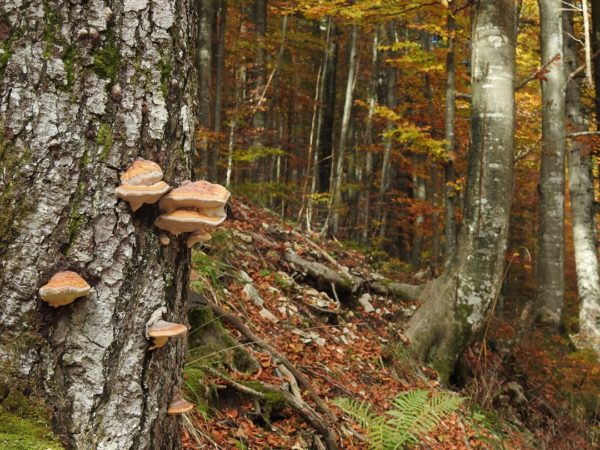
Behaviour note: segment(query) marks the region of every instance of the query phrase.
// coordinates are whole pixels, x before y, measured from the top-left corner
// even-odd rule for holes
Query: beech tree
[[[566,78],[564,66],[563,43],[563,25],[562,14],[563,2],[559,0],[539,0],[541,24],[540,36],[542,55],[542,65],[546,70],[542,84],[542,102],[543,108],[541,162],[539,190],[539,221],[538,225],[539,247],[537,257],[538,307],[536,314],[542,322],[549,323],[558,326],[561,318],[564,299],[564,232],[565,110],[565,98]]]
[[[591,148],[578,138],[569,139],[568,158],[569,187],[571,198],[574,249],[579,299],[580,301],[579,327],[582,344],[590,346],[600,354],[600,270],[596,248],[596,237],[593,212],[594,208],[594,193]],[[581,77],[570,77],[566,91],[566,116],[571,129],[575,132],[584,132],[589,130],[581,98]],[[574,37],[572,12],[565,12],[564,28],[566,36],[572,36],[565,40],[565,64],[571,74],[577,70],[577,42]]]
[[[52,426],[69,449],[178,448],[181,420],[167,415],[167,406],[180,392],[185,341],[178,339],[152,352],[145,336],[145,324],[157,309],[166,308],[165,319],[185,324],[188,251],[182,239],[171,239],[169,246],[161,246],[157,229],[152,226],[158,209],[148,204],[133,214],[128,204],[115,198],[120,172],[140,156],[161,164],[167,182],[172,185],[190,178],[194,128],[192,100],[196,93],[196,27],[193,1],[183,0],[113,2],[110,8],[103,1],[71,2],[33,0],[27,3],[4,1],[0,7],[0,24],[5,35],[0,68],[0,164],[2,171],[0,182],[0,294],[3,304],[0,314],[0,386],[3,391],[21,391],[33,400],[42,398],[52,413]],[[40,301],[37,290],[58,270],[76,271],[93,287],[89,296],[57,310]]]
[[[501,287],[507,241],[512,191],[514,118],[515,40],[515,8],[512,0],[480,0],[473,3],[471,40],[472,44],[472,96],[471,129],[464,220],[458,239],[457,251],[447,271],[427,286],[421,296],[425,301],[408,323],[406,332],[415,353],[422,360],[431,362],[445,381],[450,378],[456,362],[465,347],[482,328]]]

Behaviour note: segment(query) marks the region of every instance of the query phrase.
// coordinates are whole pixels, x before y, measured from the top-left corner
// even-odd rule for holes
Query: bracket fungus
[[[163,173],[159,165],[151,161],[142,159],[138,159],[121,175],[121,181],[122,185],[117,188],[115,192],[117,197],[129,202],[134,212],[141,207],[144,203],[149,204],[155,203],[169,191],[170,187],[168,184],[162,181]]]
[[[86,296],[89,294],[91,287],[81,276],[74,272],[70,271],[57,272],[46,284],[39,289],[39,296],[52,307],[57,307],[66,305],[71,303],[77,298]]]
[[[148,350],[152,350],[159,348],[165,345],[170,337],[181,336],[185,335],[189,329],[185,325],[181,324],[173,323],[162,320],[162,316],[166,312],[166,308],[163,307],[156,310],[151,316],[146,325],[146,336],[153,339],[153,344]]]
[[[167,411],[168,415],[173,415],[185,413],[190,411],[194,408],[194,404],[182,398],[178,398],[173,400],[172,400],[169,406]]]
[[[210,240],[210,233],[206,230],[210,227],[220,226],[226,218],[225,206],[230,197],[230,193],[225,187],[202,180],[195,182],[186,181],[179,187],[171,191],[160,199],[159,207],[163,214],[156,219],[155,224],[158,228],[166,230],[175,235],[188,232],[193,233],[188,239],[188,247],[192,247],[196,243]]]

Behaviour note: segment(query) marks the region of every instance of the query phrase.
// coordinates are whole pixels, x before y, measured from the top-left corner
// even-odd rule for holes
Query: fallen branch
[[[355,294],[363,283],[359,278],[344,274],[341,274],[331,269],[322,263],[305,260],[296,254],[287,250],[284,254],[284,260],[295,265],[310,277],[314,279],[317,283],[323,287],[328,286],[332,284],[338,293]]]
[[[308,393],[320,410],[324,412],[333,423],[337,422],[337,417],[318,395],[304,374],[295,367],[286,357],[265,341],[252,332],[243,322],[234,315],[222,309],[214,303],[210,302],[208,304],[212,311],[217,315],[228,322],[240,331],[248,340],[262,348],[276,358],[293,374],[296,379]]]
[[[300,397],[294,395],[288,391],[271,384],[260,382],[262,392],[246,386],[232,379],[223,373],[211,367],[206,367],[205,370],[225,381],[225,383],[242,394],[263,400],[266,399],[268,394],[275,394],[282,397],[286,404],[291,407],[323,436],[328,449],[333,450],[337,450],[338,448],[335,435],[326,422]]]
[[[374,281],[369,284],[372,291],[380,295],[390,295],[402,300],[414,300],[418,299],[425,286],[407,284],[403,283],[384,281]]]

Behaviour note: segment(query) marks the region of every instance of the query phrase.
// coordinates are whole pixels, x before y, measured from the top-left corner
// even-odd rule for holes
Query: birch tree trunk
[[[569,186],[571,197],[573,232],[578,289],[580,304],[579,336],[582,344],[592,347],[600,354],[600,270],[596,248],[596,237],[593,212],[594,204],[594,193],[591,149],[581,141],[574,139],[569,141],[568,158]],[[574,132],[587,131],[588,127],[580,95],[580,79],[569,80],[566,93],[566,112],[570,127]],[[572,38],[565,41],[565,62],[568,72],[573,72],[577,67],[577,42]],[[573,12],[565,12],[565,36],[573,36]]]
[[[153,222],[158,210],[148,204],[133,215],[129,206],[115,197],[120,171],[141,155],[162,165],[166,181],[173,185],[190,177],[194,120],[190,102],[196,92],[194,6],[189,0],[114,2],[112,11],[100,0],[66,2],[34,0],[24,3],[9,0],[2,3],[0,16],[10,30],[8,61],[0,70],[0,164],[3,168],[0,180],[0,296],[3,305],[0,314],[0,385],[44,398],[51,411],[53,427],[68,449],[126,449],[179,448],[180,418],[166,415],[168,404],[181,387],[185,340],[173,340],[163,348],[149,353],[144,327],[154,310],[166,306],[166,320],[184,323],[189,257],[183,239],[172,239],[169,246],[161,247]],[[90,296],[55,310],[39,300],[38,289],[56,272],[67,269],[76,271],[93,286]]]
[[[557,326],[560,322],[564,298],[564,240],[565,126],[565,98],[566,76],[564,66],[562,9],[564,3],[560,0],[539,0],[541,23],[540,35],[542,52],[542,67],[554,59],[553,63],[548,66],[548,72],[545,76],[546,81],[542,81],[542,102],[543,108],[541,165],[539,191],[539,211],[537,269],[538,293],[538,310],[536,314],[541,322]]]
[[[255,98],[260,101],[266,82],[266,58],[265,39],[267,28],[267,4],[268,0],[255,0],[253,14],[255,33],[257,40],[257,46],[254,71],[254,78]],[[256,145],[264,145],[264,136],[267,123],[266,113],[263,105],[265,100],[263,98],[261,104],[258,104],[256,111],[251,121],[256,133],[254,141]]]
[[[459,356],[474,336],[482,329],[491,306],[498,294],[501,286],[507,240],[512,190],[514,117],[515,37],[515,8],[512,0],[479,0],[473,4],[472,35],[472,98],[471,133],[464,224],[460,232],[458,250],[447,272],[428,285],[421,296],[425,302],[408,323],[406,332],[415,353],[421,360],[430,362],[445,381],[449,379]]]

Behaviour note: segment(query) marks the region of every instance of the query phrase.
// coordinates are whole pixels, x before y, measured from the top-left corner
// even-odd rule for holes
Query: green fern
[[[407,445],[417,443],[420,437],[431,431],[448,415],[456,410],[464,400],[464,398],[443,392],[431,396],[428,390],[414,390],[399,394],[392,402],[392,409],[380,416],[376,415],[372,410],[372,406],[366,402],[359,402],[346,398],[338,398],[333,402],[367,431],[370,447],[374,450],[385,450],[400,449]]]

